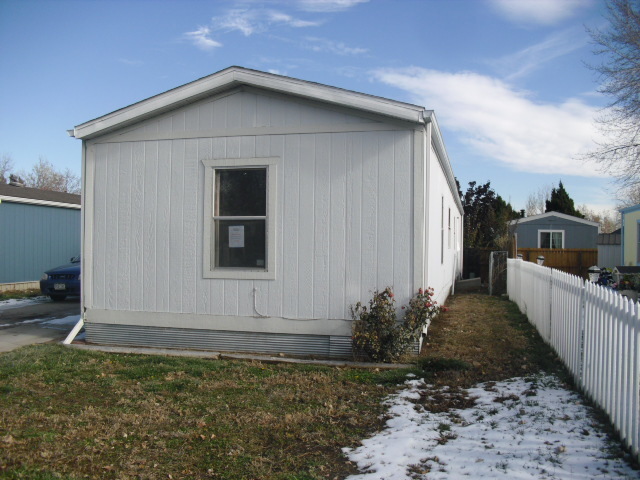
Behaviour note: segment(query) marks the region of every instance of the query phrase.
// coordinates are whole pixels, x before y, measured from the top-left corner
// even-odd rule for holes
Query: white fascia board
[[[14,203],[30,204],[35,205],[57,207],[62,208],[81,209],[81,205],[75,204],[66,203],[49,201],[34,199],[1,195],[0,196],[0,203],[4,201]]]
[[[542,219],[553,216],[561,218],[567,220],[585,224],[586,225],[599,227],[599,223],[576,217],[558,212],[553,212],[553,211],[537,215],[533,215],[528,217],[516,219],[509,222],[510,225],[520,224]]]
[[[618,211],[624,215],[630,213],[640,210],[640,204],[637,204],[635,205],[619,209]]]
[[[461,215],[464,216],[464,209],[460,197],[459,197],[454,174],[451,165],[438,124],[434,110],[424,110],[423,117],[426,123],[430,122],[432,124],[431,135],[431,140],[435,148],[443,171],[446,177],[452,195]]]
[[[152,97],[77,126],[73,130],[72,136],[79,139],[88,139],[126,126],[144,119],[179,107],[183,105],[239,85],[248,85],[337,105],[345,106],[416,123],[424,123],[423,114],[424,108],[414,105],[296,79],[237,67],[230,68]]]

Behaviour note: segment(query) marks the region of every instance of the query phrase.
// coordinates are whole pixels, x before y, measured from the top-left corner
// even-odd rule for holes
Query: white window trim
[[[203,245],[203,278],[242,279],[276,279],[276,210],[277,166],[280,160],[276,157],[264,157],[262,158],[206,159],[201,161],[205,168],[204,226]],[[214,204],[214,188],[215,170],[219,168],[241,168],[244,167],[250,168],[261,167],[267,167],[267,201],[266,224],[266,264],[264,269],[237,268],[212,268],[212,254],[215,234],[212,227]]]
[[[536,248],[544,248],[542,247],[541,246],[541,233],[562,233],[562,244],[561,249],[565,249],[565,239],[566,235],[564,230],[538,230],[538,247]]]

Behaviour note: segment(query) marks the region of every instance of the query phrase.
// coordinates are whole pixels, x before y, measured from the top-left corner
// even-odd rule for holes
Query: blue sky
[[[65,131],[84,122],[233,65],[262,70],[417,104],[436,111],[454,171],[464,188],[469,181],[490,182],[496,191],[517,209],[523,208],[528,195],[561,180],[574,201],[594,209],[613,209],[615,189],[605,175],[579,158],[599,136],[592,121],[606,101],[597,92],[597,76],[584,65],[597,63],[586,27],[605,28],[603,0],[174,0],[0,0],[0,153],[12,156],[16,170],[29,169],[42,155],[58,167],[80,173],[80,141],[68,137]]]

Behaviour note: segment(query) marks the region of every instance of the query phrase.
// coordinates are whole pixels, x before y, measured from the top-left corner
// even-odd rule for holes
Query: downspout
[[[83,315],[84,308],[82,308],[81,317],[62,343],[65,345],[70,345],[83,327],[84,323]],[[82,143],[82,163],[81,167],[82,171],[81,173],[82,179],[81,202],[81,206],[84,207],[85,178],[84,172],[85,166],[85,154],[86,146],[84,140]],[[81,211],[81,230],[82,240],[84,240],[84,208]],[[81,265],[84,264],[83,252],[84,248],[84,241],[81,241]],[[75,130],[66,130],[69,137],[75,138]],[[81,288],[81,306],[83,306],[83,292]]]
[[[81,317],[80,319],[68,335],[63,342],[64,345],[68,345],[72,343],[75,338],[84,325],[84,321]]]

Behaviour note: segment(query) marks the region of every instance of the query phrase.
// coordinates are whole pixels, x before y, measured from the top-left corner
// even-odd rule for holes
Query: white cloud
[[[368,52],[367,49],[359,47],[350,47],[341,42],[337,42],[323,38],[311,37],[307,37],[304,47],[316,52],[326,52],[341,55],[359,55]]]
[[[139,60],[133,60],[125,58],[119,58],[118,61],[126,65],[133,66],[138,66],[143,64],[143,62]]]
[[[370,0],[299,0],[298,4],[300,9],[308,11],[319,12],[330,12],[343,11],[361,3],[366,3]]]
[[[575,13],[577,9],[586,7],[592,4],[592,0],[490,0],[490,3],[503,15],[510,20],[520,23],[529,24],[552,25],[557,23],[570,17]]]
[[[282,23],[297,28],[315,26],[317,26],[321,23],[317,22],[307,21],[295,18],[287,14],[281,12],[273,11],[268,12],[269,20],[274,23]]]
[[[373,72],[376,79],[409,92],[415,102],[435,110],[441,124],[458,133],[458,139],[477,151],[481,155],[490,158],[511,169],[524,172],[564,174],[588,177],[602,177],[601,171],[586,165],[578,157],[595,147],[593,141],[601,139],[593,121],[598,109],[572,97],[559,104],[535,102],[527,92],[519,91],[501,80],[471,72],[450,73],[413,67],[404,69],[383,69]]]
[[[583,29],[573,28],[551,35],[541,42],[521,50],[515,53],[490,62],[507,80],[511,80],[522,77],[539,68],[545,63],[559,57],[563,56],[581,48],[588,43],[588,38]]]
[[[221,17],[214,18],[214,24],[217,28],[230,31],[238,30],[246,36],[249,36],[255,32],[260,27],[257,16],[257,10],[243,10],[235,9],[227,12],[227,14]]]
[[[210,50],[214,48],[222,46],[222,44],[214,40],[210,36],[210,29],[207,27],[201,27],[197,30],[192,32],[185,33],[185,36],[191,40],[195,46],[201,49],[206,50]]]
[[[248,36],[268,30],[270,26],[286,26],[298,28],[317,26],[322,23],[318,21],[309,21],[296,18],[288,14],[279,11],[260,9],[231,9],[223,16],[213,18],[213,24],[215,29],[227,31],[240,31],[243,35]]]

